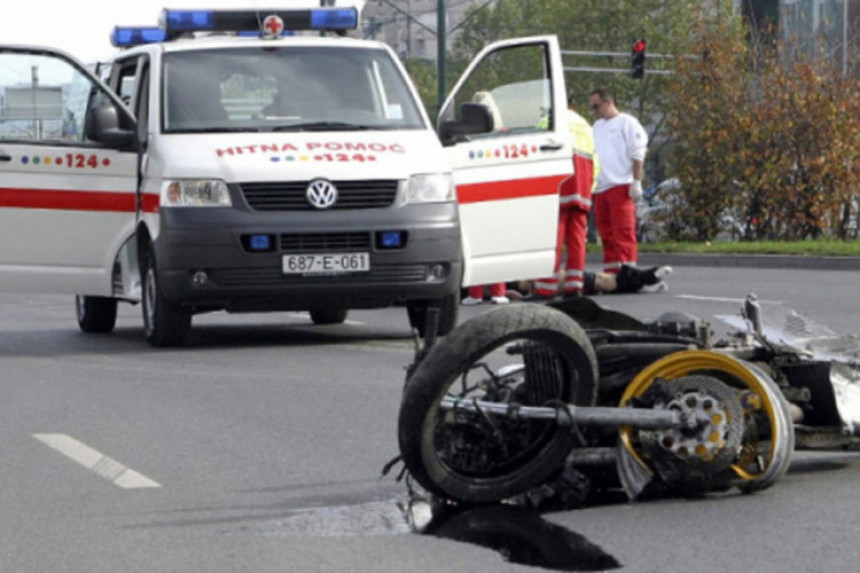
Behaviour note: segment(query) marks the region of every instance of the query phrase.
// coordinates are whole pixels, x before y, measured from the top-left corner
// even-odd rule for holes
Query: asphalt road
[[[381,466],[397,453],[396,419],[405,366],[411,361],[413,348],[403,308],[351,313],[347,325],[315,327],[304,314],[238,315],[215,314],[197,317],[189,347],[157,351],[144,343],[138,307],[122,306],[117,331],[102,337],[77,332],[72,301],[67,298],[0,294],[0,492],[0,570],[21,572],[68,571],[529,571],[535,568],[507,563],[495,550],[411,532],[399,505],[406,502],[406,487],[391,477],[379,479]],[[594,564],[594,553],[614,559],[625,571],[785,570],[847,571],[857,569],[860,518],[855,500],[860,480],[860,457],[850,451],[798,454],[789,474],[771,490],[748,496],[731,492],[698,500],[662,500],[636,504],[620,503],[543,515],[545,522],[564,527],[555,548],[574,537],[579,553],[566,555],[567,563]],[[736,312],[745,294],[755,291],[767,306],[781,301],[839,332],[857,332],[858,272],[678,266],[666,294],[602,296],[597,301],[647,320],[673,308],[704,316]],[[538,531],[528,519],[511,518],[525,533]],[[462,308],[462,321],[487,308]],[[490,516],[490,523],[504,523],[504,517]],[[540,537],[555,540],[555,528]]]

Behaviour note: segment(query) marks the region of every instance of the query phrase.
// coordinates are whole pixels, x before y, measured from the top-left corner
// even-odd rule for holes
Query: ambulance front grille
[[[310,181],[288,182],[247,182],[240,185],[243,196],[250,207],[258,211],[288,211],[317,210],[307,201],[306,194]],[[367,209],[385,208],[394,204],[397,196],[398,180],[358,180],[356,181],[332,181],[338,192],[337,202],[327,210]]]
[[[365,251],[371,249],[371,234],[364,232],[355,233],[316,233],[284,234],[280,235],[281,251],[286,252],[316,252],[333,251],[344,252],[359,249]]]
[[[248,287],[271,287],[321,283],[328,285],[357,283],[364,284],[401,284],[423,282],[427,280],[428,269],[426,265],[376,265],[368,272],[339,275],[322,275],[312,276],[284,275],[279,268],[248,268],[220,269],[213,272],[210,276],[214,283],[221,287],[229,288]]]

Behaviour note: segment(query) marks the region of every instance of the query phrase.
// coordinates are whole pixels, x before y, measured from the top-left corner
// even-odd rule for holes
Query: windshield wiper
[[[349,123],[345,122],[323,121],[314,122],[300,123],[273,127],[272,131],[354,131],[376,129],[376,127],[367,125]]]

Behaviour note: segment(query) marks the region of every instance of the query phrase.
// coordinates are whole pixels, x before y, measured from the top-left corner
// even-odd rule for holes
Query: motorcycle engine
[[[671,311],[662,314],[656,319],[646,325],[648,331],[653,333],[687,337],[701,340],[706,343],[710,326],[708,322],[685,312]]]

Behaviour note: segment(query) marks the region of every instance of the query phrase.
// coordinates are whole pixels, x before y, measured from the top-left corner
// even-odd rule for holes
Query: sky
[[[308,7],[320,5],[317,0],[4,0],[3,12],[0,18],[0,44],[22,44],[52,47],[66,51],[86,63],[99,60],[116,52],[109,40],[111,32],[115,26],[155,26],[162,8],[168,7],[173,9],[192,8],[229,8],[238,9]],[[340,0],[337,5],[355,5],[355,0]]]

